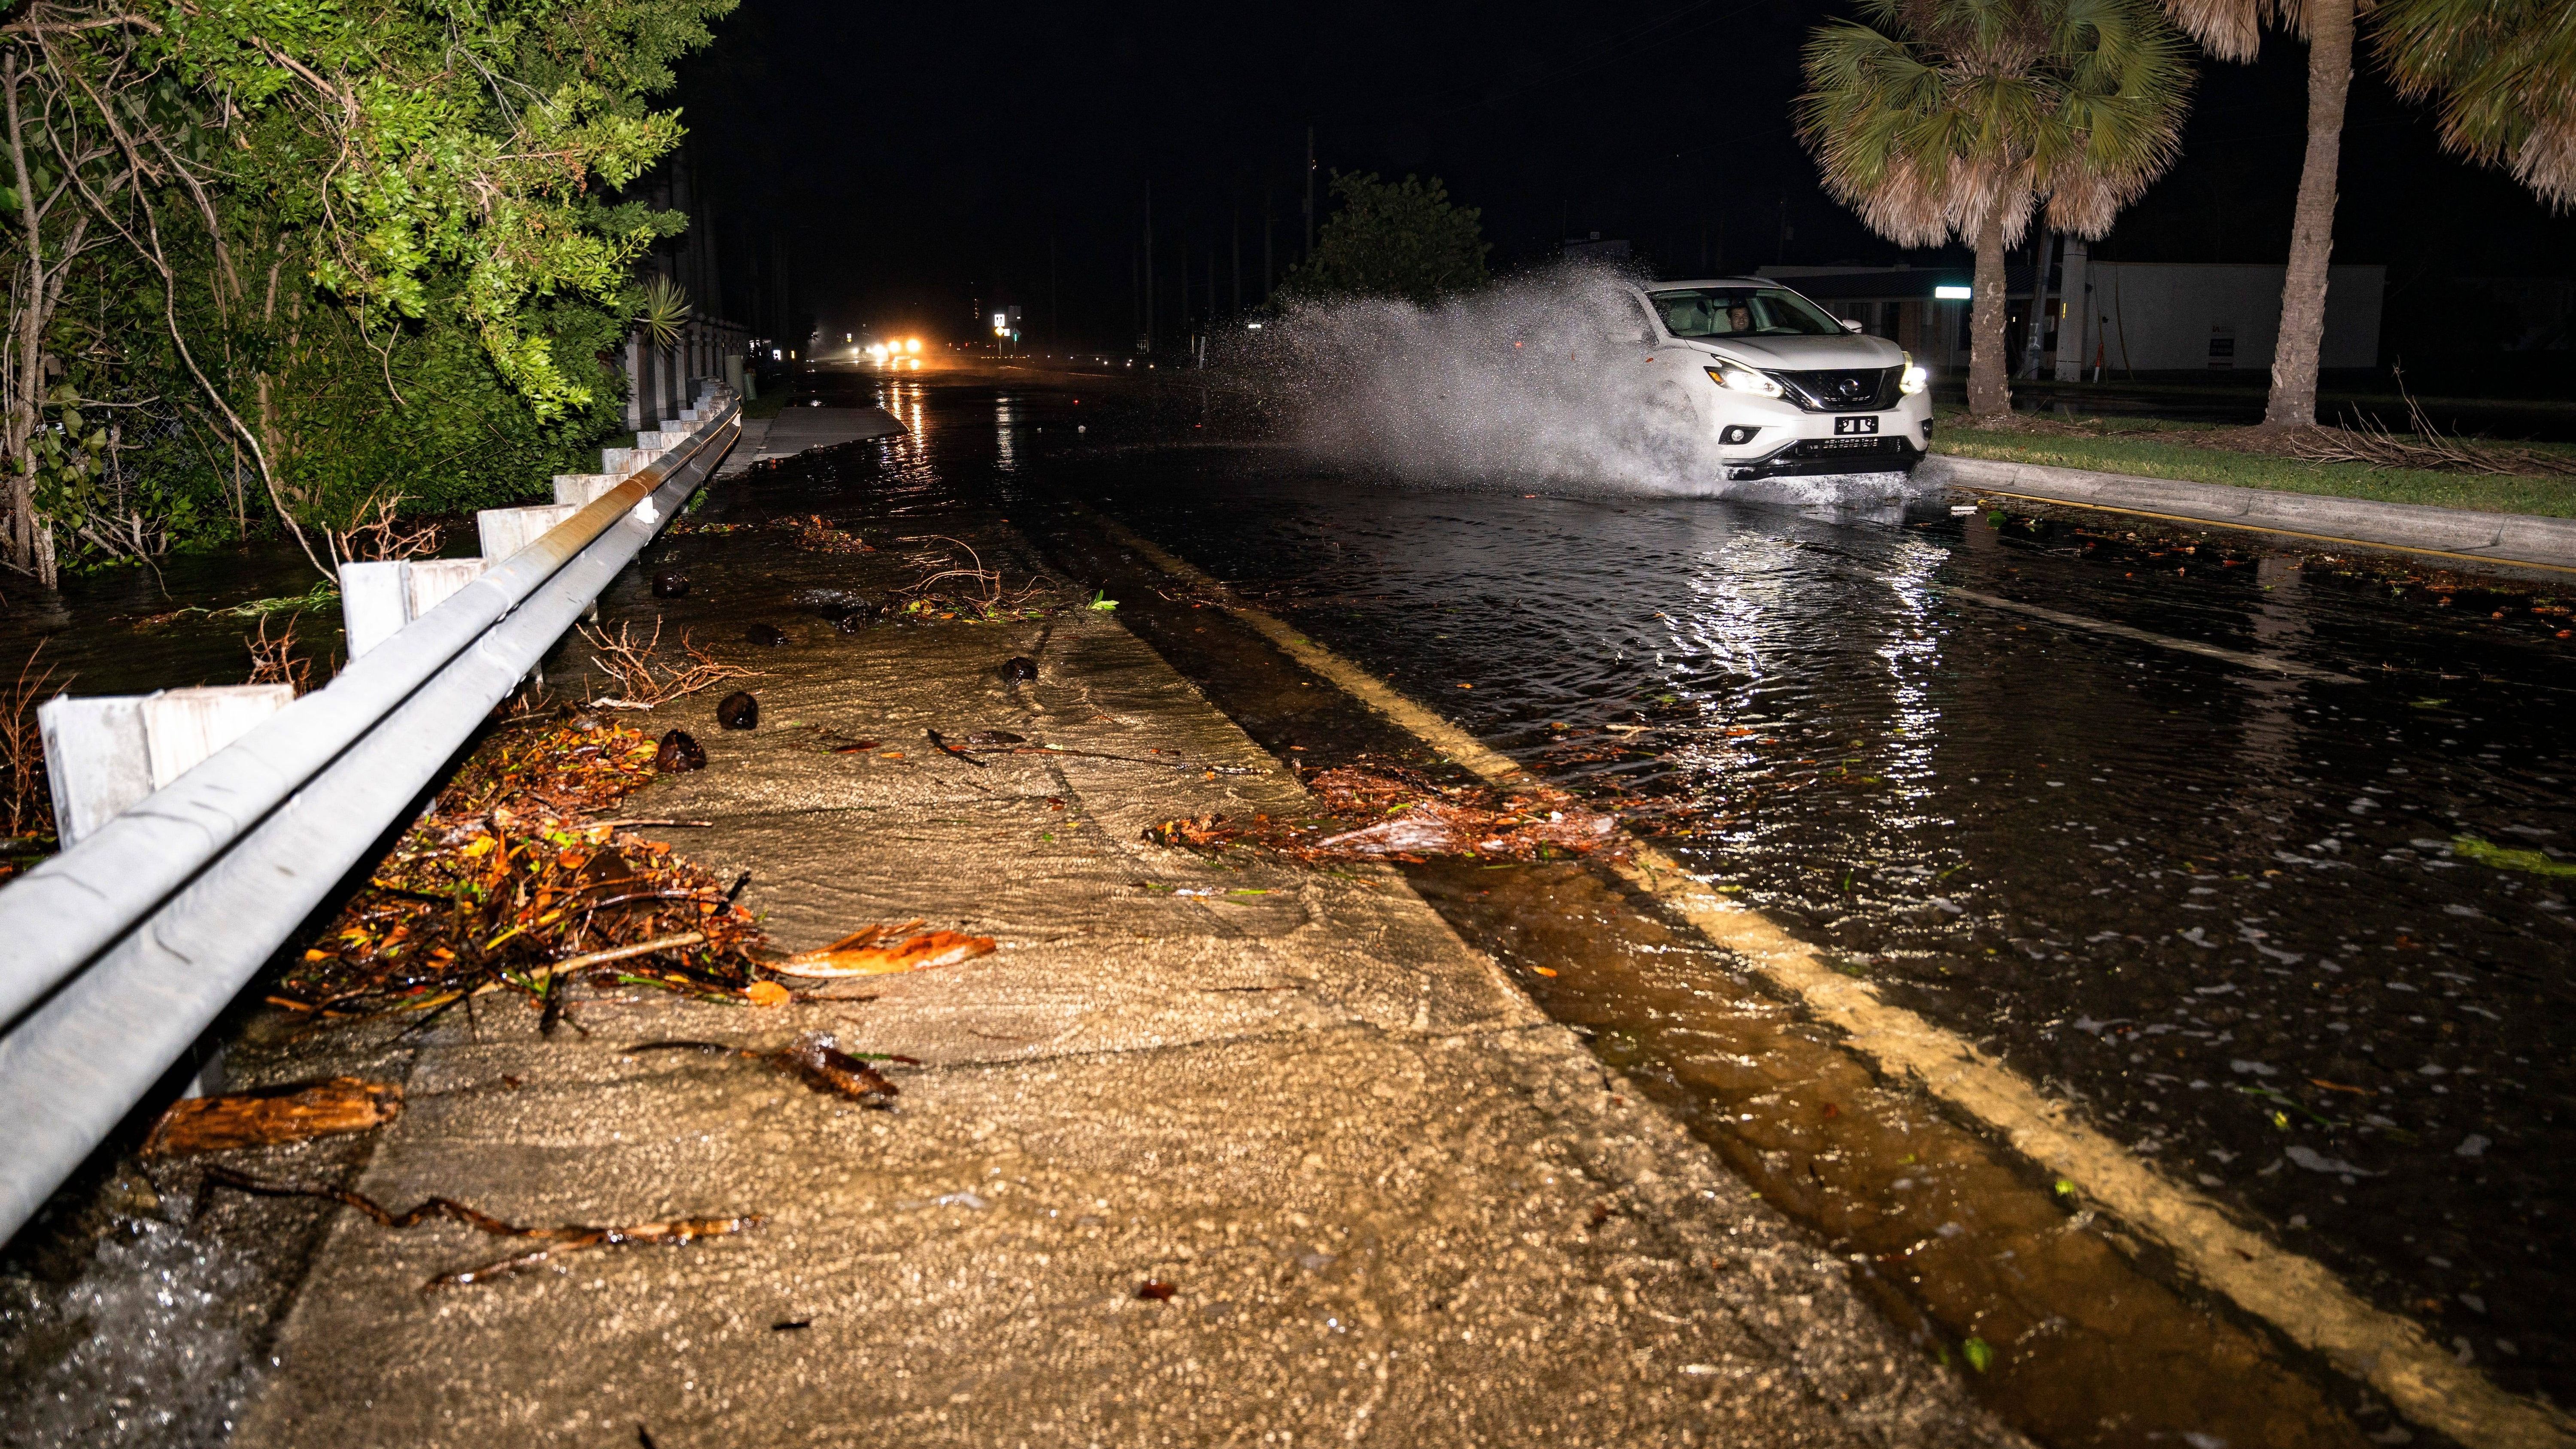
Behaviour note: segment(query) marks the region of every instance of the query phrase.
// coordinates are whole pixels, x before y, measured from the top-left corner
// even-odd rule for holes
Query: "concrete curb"
[[[2295,493],[1938,454],[1918,465],[1918,479],[1964,490],[2268,532],[2342,544],[2397,549],[2457,559],[2576,573],[2576,519],[2506,514]]]

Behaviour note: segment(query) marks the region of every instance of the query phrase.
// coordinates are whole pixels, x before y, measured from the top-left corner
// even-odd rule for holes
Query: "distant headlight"
[[[1910,353],[1903,354],[1905,364],[1898,383],[1901,394],[1912,395],[1923,393],[1928,385],[1928,372],[1923,368],[1913,364]]]
[[[1719,385],[1728,389],[1776,398],[1784,395],[1784,389],[1780,383],[1763,373],[1733,362],[1721,361],[1705,368],[1709,377]]]

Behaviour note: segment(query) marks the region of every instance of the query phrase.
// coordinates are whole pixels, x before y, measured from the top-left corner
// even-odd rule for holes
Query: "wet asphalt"
[[[2569,1053],[2549,1045],[2568,1002],[2576,765],[2555,725],[2575,684],[2562,595],[2262,547],[2247,538],[1949,511],[1946,499],[1863,517],[1689,499],[1525,494],[1464,479],[1433,489],[1318,467],[1285,450],[1209,440],[1186,400],[1052,381],[834,378],[820,392],[882,401],[945,461],[940,488],[983,495],[1042,541],[1076,501],[1160,541],[1552,780],[1586,791],[1903,1003],[1993,1051],[2100,1127],[2426,1328],[2507,1387],[2565,1403],[2576,1383],[2565,1312]],[[41,635],[102,688],[226,681],[243,622],[194,614],[135,630],[174,601],[131,574],[82,586],[115,608],[0,615],[10,643]],[[1651,978],[1562,994],[1527,965],[1564,956],[1562,941],[1520,961],[1522,983],[1641,1081],[1704,1077],[1713,1058]],[[1267,745],[1303,737],[1317,753],[1390,742],[1302,702],[1273,709],[1269,734],[1205,677],[1200,682]],[[284,559],[180,566],[170,594],[256,597],[304,585]],[[1416,880],[1453,921],[1492,908],[1473,881]],[[1541,889],[1539,905],[1493,925],[1492,950],[1563,904]],[[2156,640],[2206,645],[2291,666],[2237,664]],[[1736,1162],[1760,1182],[1764,1152]]]
[[[1002,437],[992,485],[1030,512],[1077,497],[1205,568],[1550,779],[1584,789],[1902,1002],[1999,1055],[2108,1133],[2410,1318],[2505,1386],[2566,1402],[2576,1385],[2566,1312],[2570,1060],[2559,1035],[2570,1001],[2569,876],[2576,876],[2576,762],[2559,723],[2575,682],[2565,597],[2543,583],[2463,579],[2375,561],[2268,550],[2253,538],[1952,512],[1946,498],[1875,516],[1834,516],[1697,499],[1528,495],[1467,480],[1433,489],[1326,469],[1279,448],[1148,444],[1188,433],[1167,401],[1159,418],[1066,432],[1080,389],[1005,388],[927,396],[954,428]],[[2212,659],[2194,644],[2274,663]]]

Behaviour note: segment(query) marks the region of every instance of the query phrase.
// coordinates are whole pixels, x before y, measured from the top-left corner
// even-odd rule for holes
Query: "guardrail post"
[[[661,456],[663,450],[655,448],[607,448],[602,450],[603,470],[622,479],[649,465]]]
[[[603,473],[554,475],[552,481],[554,501],[558,504],[586,504],[622,483],[625,474]]]
[[[347,563],[341,567],[341,589],[348,656],[352,661],[472,582],[489,565],[486,558],[422,559]]]
[[[281,683],[175,689],[144,696],[58,697],[39,706],[38,718],[62,848],[67,850],[119,813],[172,782],[295,700],[293,687]]]
[[[512,508],[479,510],[476,516],[478,533],[483,559],[488,565],[508,558],[573,516],[581,506],[569,502]]]

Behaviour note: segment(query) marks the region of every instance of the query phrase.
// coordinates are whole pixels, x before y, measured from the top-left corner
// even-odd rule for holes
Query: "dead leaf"
[[[957,964],[995,951],[995,939],[946,930],[904,936],[925,923],[916,920],[899,926],[873,925],[822,949],[800,953],[770,967],[782,975],[824,978],[908,972]]]
[[[754,983],[745,990],[745,997],[753,1006],[764,1007],[782,1005],[793,999],[793,994],[789,989],[777,982],[763,980]]]

